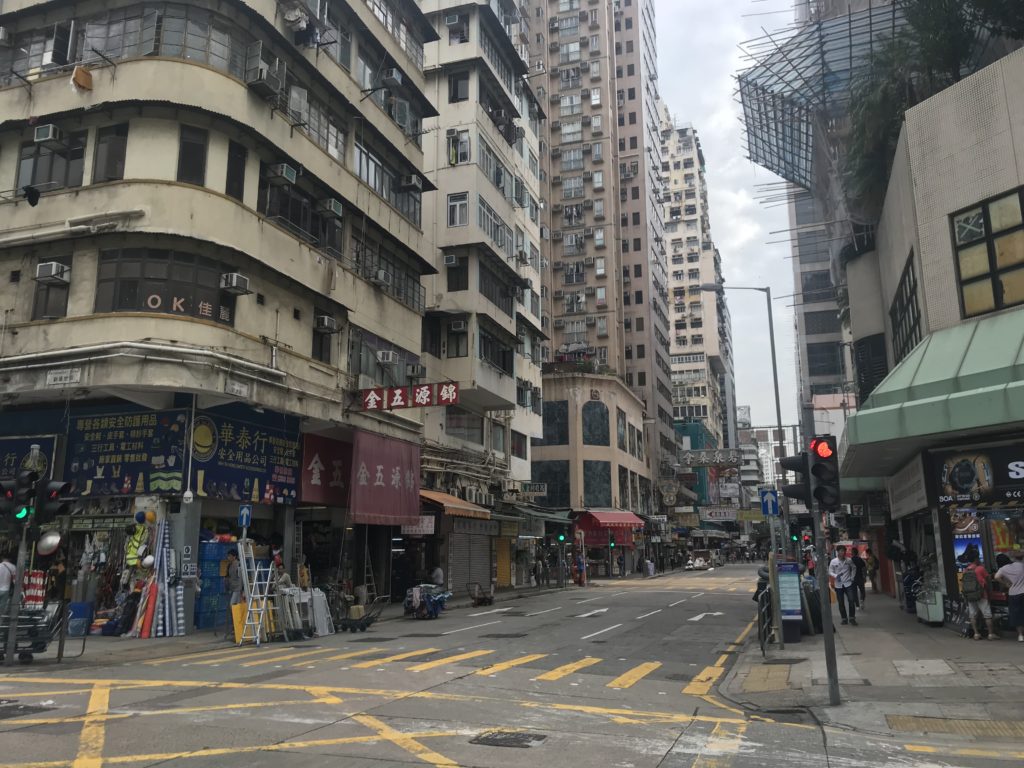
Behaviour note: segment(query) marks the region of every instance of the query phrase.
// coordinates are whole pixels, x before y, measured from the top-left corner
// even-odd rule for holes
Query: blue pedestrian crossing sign
[[[238,523],[239,527],[243,528],[247,528],[251,526],[252,516],[252,504],[242,504],[239,506]]]
[[[778,491],[774,489],[760,489],[759,494],[762,514],[767,517],[779,516],[779,508]]]

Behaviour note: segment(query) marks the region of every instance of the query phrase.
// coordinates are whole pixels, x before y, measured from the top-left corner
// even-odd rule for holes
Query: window
[[[824,342],[822,343],[810,343],[806,346],[808,362],[808,375],[813,376],[842,376],[842,367],[841,350],[839,342]]]
[[[456,266],[447,268],[447,290],[453,292],[467,290],[469,286],[468,281],[469,280],[468,259],[464,258],[459,258]]]
[[[236,271],[236,267],[191,253],[151,248],[124,248],[100,252],[97,279],[95,309],[96,313],[117,312],[153,312],[193,317],[231,325],[234,318],[234,296],[220,291],[220,278],[223,273]]]
[[[599,170],[593,172],[593,177],[592,175],[594,189],[599,190],[604,188],[603,175],[603,171]]]
[[[320,331],[314,326],[312,334],[312,358],[320,362],[330,364],[331,362],[331,351],[333,339],[333,334]],[[314,308],[313,316],[315,324],[318,317],[324,316],[333,318],[333,313],[329,310],[317,307]]]
[[[225,191],[227,195],[242,202],[244,195],[245,171],[247,157],[247,151],[246,147],[234,141],[230,141],[228,151],[227,173]]]
[[[447,406],[445,416],[445,431],[449,437],[460,439],[483,446],[483,418],[455,406]]]
[[[601,307],[607,307],[606,288],[603,286],[598,286],[595,290],[596,306]]]
[[[590,93],[590,102],[592,107],[599,107],[601,104],[601,90],[597,88],[593,88]]]
[[[604,200],[600,198],[593,200],[593,214],[595,219],[599,218],[603,218],[605,215],[604,204]]]
[[[31,142],[22,145],[20,156],[17,186],[19,190],[23,187],[29,185],[40,187],[42,192],[81,186],[83,180],[84,158],[87,133],[83,131],[68,135],[64,146],[54,149]]]
[[[456,358],[467,357],[469,353],[468,348],[468,343],[469,335],[464,331],[459,332],[451,330],[449,325],[446,344],[446,356],[449,358]]]
[[[128,122],[116,125],[100,128],[97,132],[92,183],[98,183],[108,181],[124,179],[126,148],[128,132]]]
[[[469,100],[469,83],[470,77],[468,72],[462,72],[453,74],[449,76],[449,103],[457,103]]]
[[[892,341],[894,362],[898,364],[921,340],[920,313],[917,296],[917,287],[912,250],[898,284],[889,312],[892,330]]]
[[[591,119],[591,128],[592,134],[597,135],[602,131],[602,115],[593,115]],[[593,64],[592,67],[593,70]]]
[[[605,231],[603,227],[594,228],[594,242],[595,248],[605,248]],[[602,271],[597,274],[603,274],[603,269]]]
[[[191,126],[182,125],[180,130],[178,165],[176,178],[180,182],[203,186],[205,182],[208,138],[208,131]]]
[[[67,313],[67,307],[69,291],[69,285],[48,285],[37,281],[35,292],[32,319],[35,320],[65,317]],[[72,256],[64,256],[60,257],[47,257],[40,260],[56,262],[65,266],[65,279],[69,278],[70,269],[72,264]]]
[[[582,110],[581,96],[577,94],[561,95],[560,108],[560,116],[565,117],[580,114]]]
[[[458,23],[448,27],[449,41],[449,45],[458,44],[463,44],[469,42],[469,16],[466,14],[458,14]]]
[[[957,257],[957,268],[963,313],[966,318],[1024,303],[1024,224],[1022,220],[1022,188],[952,216],[953,239]]]
[[[634,303],[637,305],[643,304],[643,292],[639,290],[635,291]]]
[[[564,150],[561,159],[561,170],[566,171],[579,170],[583,168],[583,152],[582,147],[578,147]]]
[[[814,335],[836,333],[841,333],[841,323],[837,311],[833,310],[828,310],[824,311],[816,311],[804,313],[804,324],[806,335]]]
[[[600,142],[596,142],[591,145],[591,156],[593,161],[596,162],[603,160],[603,154],[602,145]]]
[[[637,372],[636,380],[637,386],[646,386],[646,372],[642,371]]]
[[[496,422],[491,422],[491,449],[498,453],[505,453],[506,449],[505,441],[506,431],[505,426]]]
[[[801,273],[802,300],[804,304],[816,303],[830,300],[835,298],[835,290],[832,284],[831,276],[829,270],[822,270]]]
[[[637,317],[635,320],[635,329],[638,333],[644,331],[644,317]]]
[[[448,136],[448,160],[450,165],[455,165],[470,162],[471,158],[470,145],[470,134],[469,130],[457,130],[455,136]]]
[[[511,452],[513,457],[521,459],[528,459],[528,443],[526,435],[513,430],[511,432]]]
[[[641,344],[637,344],[637,359],[645,359],[645,345]]]
[[[447,227],[459,227],[468,225],[468,192],[448,194],[448,210]]]
[[[563,179],[563,199],[570,199],[584,197],[584,186],[582,176],[575,176],[573,177],[567,177]]]
[[[578,120],[575,121],[563,122],[561,128],[561,139],[562,143],[568,143],[577,142],[582,140],[582,123]]]

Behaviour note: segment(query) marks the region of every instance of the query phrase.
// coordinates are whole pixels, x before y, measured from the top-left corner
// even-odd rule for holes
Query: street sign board
[[[252,504],[239,504],[238,526],[242,528],[247,528],[251,526],[252,516]]]
[[[796,563],[785,562],[777,564],[779,592],[780,615],[783,620],[802,620],[802,609],[800,589],[800,565]]]
[[[779,516],[779,508],[778,491],[774,489],[760,489],[759,493],[761,506],[762,515],[768,517]]]

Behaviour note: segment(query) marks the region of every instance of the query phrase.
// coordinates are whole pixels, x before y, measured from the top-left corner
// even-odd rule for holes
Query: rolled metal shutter
[[[449,536],[448,584],[453,593],[465,593],[467,583],[474,580],[470,577],[471,570],[470,566],[471,560],[471,538],[469,534],[452,532]]]
[[[468,534],[470,550],[469,575],[468,582],[479,582],[484,591],[490,591],[492,574],[491,537],[487,535]],[[465,585],[459,585],[463,590]]]

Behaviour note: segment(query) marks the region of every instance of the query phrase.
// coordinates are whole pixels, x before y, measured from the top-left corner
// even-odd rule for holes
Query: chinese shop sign
[[[312,434],[304,434],[303,439],[301,482],[301,492],[300,497],[303,502],[343,507],[348,506],[348,493],[352,459],[352,444],[338,441]]]
[[[0,438],[0,480],[7,480],[14,479],[21,470],[29,470],[37,472],[40,477],[48,477],[53,463],[55,440],[55,436],[38,436],[34,437],[20,437]]]
[[[354,523],[382,525],[413,525],[419,523],[420,445],[387,438],[371,433],[359,431],[354,435],[350,503]]]
[[[363,410],[392,410],[436,406],[445,406],[459,404],[459,384],[455,382],[443,382],[397,387],[384,387],[360,390],[360,394]]]

